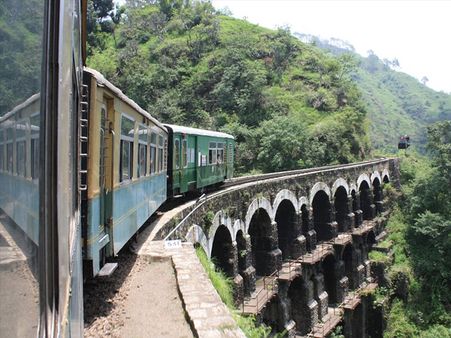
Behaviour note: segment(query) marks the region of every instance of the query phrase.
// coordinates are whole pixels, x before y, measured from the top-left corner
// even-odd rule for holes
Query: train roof
[[[189,127],[174,125],[168,124],[164,124],[165,127],[172,129],[173,132],[183,133],[188,134],[204,136],[216,137],[223,138],[233,139],[235,138],[231,135],[226,133],[208,130]]]
[[[115,94],[122,100],[145,117],[152,121],[156,125],[165,131],[166,130],[162,123],[152,116],[146,111],[142,108],[134,101],[124,94],[120,89],[115,86],[110,82],[99,72],[93,69],[84,66],[84,71],[94,76],[98,83],[105,86]]]

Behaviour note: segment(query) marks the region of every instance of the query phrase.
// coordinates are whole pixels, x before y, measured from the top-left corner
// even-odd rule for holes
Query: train
[[[176,196],[218,185],[233,176],[234,137],[225,133],[180,126],[162,124],[96,71],[85,67],[87,0],[4,0],[2,17],[9,26],[2,43],[10,58],[0,58],[0,65],[11,73],[11,77],[0,77],[1,100],[0,105],[0,276],[2,305],[0,309],[0,337],[83,337],[83,283],[87,276],[101,275],[109,258],[115,256],[133,235],[164,202]],[[21,42],[29,43],[29,48],[22,47]]]
[[[233,176],[234,140],[232,135],[214,131],[161,123],[124,94],[101,74],[95,70],[84,67],[84,81],[88,95],[86,130],[81,132],[86,135],[87,152],[82,154],[88,158],[81,170],[86,177],[81,180],[86,183],[81,194],[82,239],[84,253],[85,277],[108,274],[111,270],[110,265],[105,265],[107,258],[117,255],[120,250],[159,207],[167,200],[179,195],[200,191],[212,186],[219,185]]]

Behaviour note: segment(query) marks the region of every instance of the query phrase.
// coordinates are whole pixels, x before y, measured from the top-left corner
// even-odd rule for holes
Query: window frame
[[[133,157],[134,149],[134,137],[136,126],[136,120],[132,117],[124,113],[121,114],[120,137],[120,154],[119,181],[122,183],[127,183],[133,180],[133,173],[134,155]],[[124,118],[130,120],[133,124],[133,136],[129,136],[130,131],[124,135],[122,130]],[[127,145],[129,154],[128,163],[128,177],[124,178],[124,145]]]

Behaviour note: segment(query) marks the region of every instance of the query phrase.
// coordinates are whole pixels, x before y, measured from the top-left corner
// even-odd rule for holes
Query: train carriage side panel
[[[106,257],[116,254],[166,199],[167,189],[165,154],[168,135],[164,127],[97,72],[90,69],[85,70],[95,78],[96,90],[91,92],[96,96],[91,101],[92,117],[90,121],[89,187],[88,216],[89,239],[86,243],[87,258],[92,260],[93,275],[97,275]]]

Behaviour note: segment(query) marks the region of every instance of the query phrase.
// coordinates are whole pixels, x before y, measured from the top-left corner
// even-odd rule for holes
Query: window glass
[[[23,141],[19,141],[16,143],[17,147],[16,152],[16,168],[17,174],[21,176],[25,176],[26,172],[25,171],[26,166],[25,162],[26,156],[26,142],[24,139]]]
[[[133,120],[123,115],[122,114],[121,125],[121,137],[120,174],[120,180],[121,182],[132,179],[133,173],[133,155],[134,127],[135,125]]]
[[[140,143],[138,149],[138,177],[144,176],[146,175],[147,159],[147,145],[143,144]]]
[[[39,139],[37,138],[32,138],[31,141],[31,175],[32,179],[37,179],[39,176]]]
[[[180,142],[177,138],[174,142],[174,163],[175,169],[179,169],[180,167]]]
[[[40,257],[46,257],[47,250],[43,256],[39,255],[41,237],[51,241],[39,219],[40,204],[40,187],[39,180],[28,180],[23,177],[27,174],[27,158],[32,154],[28,121],[34,120],[33,136],[35,145],[39,145],[39,133],[41,113],[41,74],[45,74],[43,58],[43,39],[48,28],[44,25],[45,10],[47,2],[42,0],[1,0],[0,5],[0,20],[2,24],[0,30],[0,69],[2,73],[0,77],[0,257],[0,288],[1,292],[0,337],[37,337],[40,324],[38,319],[46,317],[40,311],[40,299],[49,299],[50,297],[40,297],[40,287],[39,282],[49,275],[40,269]],[[17,177],[11,177],[15,170]],[[38,160],[36,167],[42,164]]]
[[[121,121],[121,133],[122,137],[129,137],[133,138],[134,132],[134,121],[131,119],[123,115]]]
[[[211,164],[216,164],[217,160],[217,151],[216,146],[217,146],[216,142],[209,142],[209,152],[208,163]]]
[[[6,145],[6,156],[7,166],[6,170],[10,173],[13,173],[13,143],[11,142]]]
[[[187,140],[185,139],[183,140],[182,141],[182,161],[183,167],[187,167],[188,163],[188,155]]]

